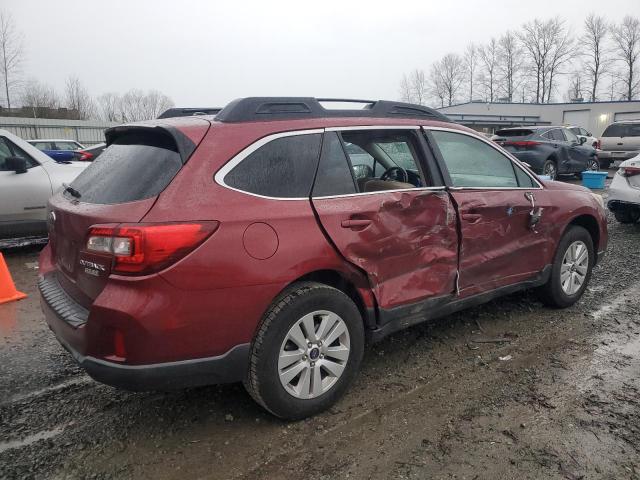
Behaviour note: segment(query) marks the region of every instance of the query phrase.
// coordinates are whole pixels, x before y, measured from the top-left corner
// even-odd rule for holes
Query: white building
[[[640,101],[577,102],[573,103],[534,104],[520,103],[493,103],[475,101],[442,108],[438,109],[454,121],[486,133],[493,133],[496,129],[512,126],[535,125],[575,125],[583,127],[597,137],[601,135],[605,128],[615,121],[636,119],[640,121]]]

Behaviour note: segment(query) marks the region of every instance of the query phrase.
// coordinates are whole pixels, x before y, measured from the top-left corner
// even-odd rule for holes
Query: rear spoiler
[[[121,125],[105,129],[106,147],[110,146],[116,139],[125,134],[133,132],[143,132],[158,135],[168,136],[174,141],[183,164],[184,165],[196,148],[196,144],[179,130],[169,125]]]

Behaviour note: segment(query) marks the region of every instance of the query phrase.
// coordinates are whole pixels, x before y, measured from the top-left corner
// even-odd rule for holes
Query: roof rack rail
[[[223,109],[219,107],[189,107],[185,108],[179,107],[171,108],[168,109],[158,116],[158,119],[177,117],[191,116],[202,115],[216,115]]]
[[[225,107],[215,117],[217,121],[228,123],[250,122],[312,118],[356,117],[379,118],[415,118],[436,120],[446,122],[453,122],[449,118],[433,109],[420,105],[391,101],[379,100],[375,101],[369,100],[339,99],[304,97],[248,97],[234,100]],[[346,103],[365,104],[364,108],[344,109],[327,109],[321,103]]]

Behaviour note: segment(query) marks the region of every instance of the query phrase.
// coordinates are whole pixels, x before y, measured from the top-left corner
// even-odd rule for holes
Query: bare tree
[[[22,44],[23,40],[21,33],[17,31],[12,16],[4,11],[0,11],[0,72],[3,82],[7,108],[11,108],[11,93],[19,84],[23,52],[23,48]]]
[[[99,113],[100,118],[106,121],[122,121],[121,112],[121,97],[116,93],[109,92],[101,95],[97,98]]]
[[[40,82],[35,79],[31,79],[23,84],[21,99],[22,107],[27,107],[32,109],[34,118],[42,117],[44,109],[57,109],[59,106],[59,99],[57,94],[53,88]]]
[[[612,27],[612,34],[613,38],[619,58],[624,64],[625,70],[620,79],[624,87],[623,99],[630,101],[637,95],[640,88],[640,79],[637,71],[638,61],[640,54],[640,21],[636,18],[626,15],[621,24]]]
[[[95,105],[90,95],[77,77],[72,76],[67,79],[65,90],[65,96],[66,106],[68,109],[77,111],[77,119],[82,120],[90,119],[95,117]]]
[[[474,88],[474,84],[476,77],[476,73],[478,66],[478,47],[473,43],[469,43],[466,48],[463,59],[466,79],[468,83],[469,91],[469,95],[468,100],[473,101]]]
[[[544,22],[538,19],[534,20],[523,25],[522,30],[518,35],[522,43],[525,52],[534,68],[534,75],[536,87],[535,100],[536,103],[544,102],[545,97],[546,79],[548,68],[548,59],[552,47],[552,43],[549,30],[548,22]]]
[[[136,89],[132,89],[124,94],[121,98],[105,98],[104,95],[100,97],[100,103],[104,113],[105,107],[112,112],[116,112],[112,119],[117,121],[128,122],[132,122],[156,118],[161,113],[174,105],[173,101],[167,96],[159,91],[153,90],[146,92]],[[111,101],[111,105],[105,105]]]
[[[558,75],[564,74],[560,67],[566,64],[572,59],[575,52],[574,47],[574,41],[570,31],[566,28],[564,20],[557,17],[547,22],[552,47],[550,53],[548,64],[548,76],[547,95],[546,102],[550,103],[554,87],[554,81]]]
[[[411,72],[409,79],[411,87],[412,94],[414,99],[414,103],[421,105],[425,105],[427,96],[427,83],[424,71],[420,69],[416,69]]]
[[[443,75],[441,69],[441,62],[436,62],[431,65],[429,73],[429,79],[428,81],[430,94],[437,100],[441,107],[444,107],[445,103],[445,99],[447,95],[443,80]]]
[[[406,74],[403,74],[403,78],[402,78],[399,90],[400,96],[401,101],[410,103],[414,103],[413,98],[411,86],[409,79]]]
[[[498,61],[497,70],[500,77],[500,90],[509,101],[513,101],[520,82],[520,73],[523,68],[522,48],[516,35],[512,31],[508,31],[501,36],[498,42]]]
[[[496,96],[496,90],[498,75],[498,58],[499,52],[498,41],[493,37],[488,44],[480,47],[479,51],[479,55],[481,67],[481,73],[479,79],[481,84],[484,88],[485,92],[485,97],[487,101],[493,102]]]
[[[459,90],[462,85],[464,78],[464,65],[463,60],[457,53],[448,53],[440,60],[440,73],[442,80],[442,86],[444,89],[447,105],[450,106],[454,103],[457,97]]]
[[[580,71],[576,69],[573,73],[569,81],[569,88],[566,95],[566,101],[576,101],[583,98],[583,85]]]
[[[584,63],[584,69],[587,75],[590,91],[589,96],[591,101],[596,101],[598,97],[598,89],[602,75],[607,72],[611,62],[608,56],[608,50],[605,43],[609,28],[605,18],[592,13],[585,19],[584,26],[584,32],[580,39],[580,42],[584,48],[583,55],[588,59]]]

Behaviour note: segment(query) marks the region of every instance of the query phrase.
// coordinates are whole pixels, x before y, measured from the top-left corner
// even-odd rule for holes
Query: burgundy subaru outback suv
[[[41,254],[39,288],[47,323],[63,345],[89,374],[100,382],[132,390],[162,389],[241,381],[259,404],[280,418],[299,419],[326,409],[343,394],[357,373],[366,340],[375,341],[399,329],[522,289],[537,287],[546,304],[565,308],[578,300],[587,286],[593,266],[605,251],[608,237],[602,199],[579,186],[543,181],[499,146],[427,107],[383,101],[369,102],[361,109],[329,109],[325,100],[310,98],[245,98],[234,101],[216,115],[170,118],[115,127],[106,132],[108,149],[63,192],[53,196],[48,205],[50,242]]]

